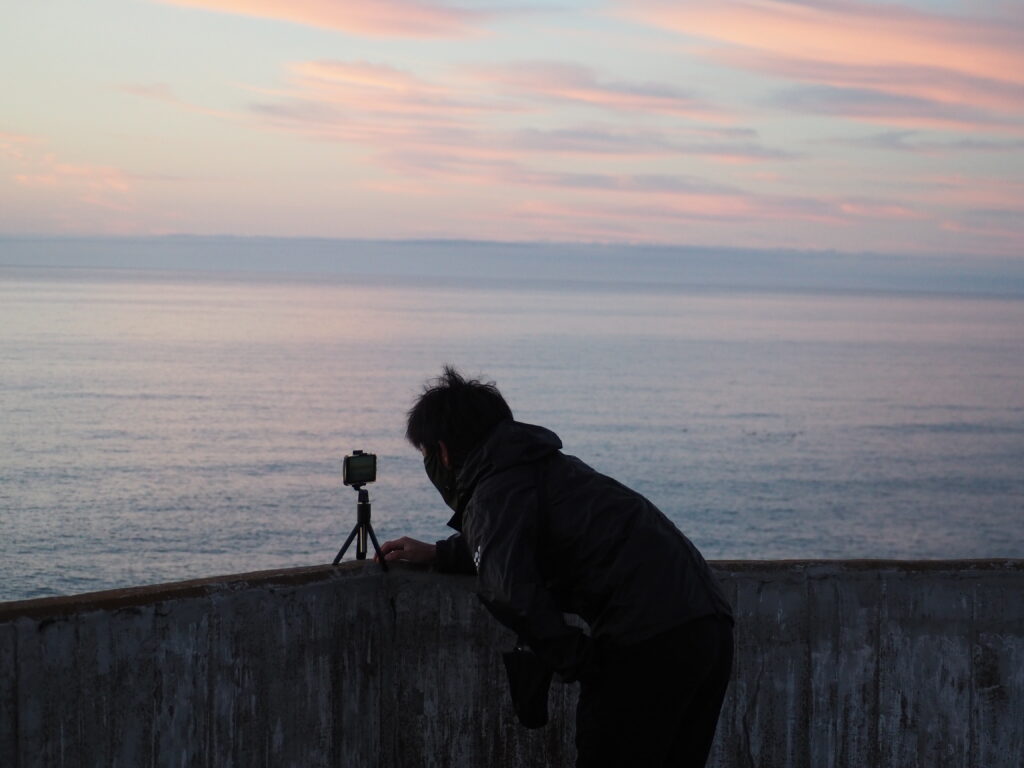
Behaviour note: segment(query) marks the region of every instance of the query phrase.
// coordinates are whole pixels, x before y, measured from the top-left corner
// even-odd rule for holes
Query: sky
[[[1024,3],[1019,0],[605,0],[442,1],[436,0],[0,0],[0,235],[211,235],[621,243],[1024,258]]]

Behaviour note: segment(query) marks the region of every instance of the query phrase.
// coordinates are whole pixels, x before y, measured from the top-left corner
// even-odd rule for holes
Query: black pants
[[[577,768],[638,766],[653,768],[663,766],[703,768],[710,750],[732,666],[733,647],[731,622],[724,618],[708,617],[692,621],[631,647],[605,650],[601,657],[601,673],[582,683],[577,714]]]

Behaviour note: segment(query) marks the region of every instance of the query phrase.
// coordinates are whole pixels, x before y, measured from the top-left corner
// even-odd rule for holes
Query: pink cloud
[[[662,114],[717,121],[730,119],[725,111],[707,102],[690,91],[662,83],[601,80],[591,69],[579,65],[556,62],[520,62],[508,65],[475,67],[471,73],[493,88],[522,97],[548,102],[585,106],[613,112]]]
[[[847,0],[821,0],[812,4],[795,0],[694,0],[683,3],[664,0],[638,0],[627,5],[625,13],[686,36],[713,42],[697,51],[721,63],[754,72],[837,89],[830,97],[833,113],[866,120],[930,127],[1000,126],[1024,131],[1024,26],[1019,19],[964,17],[921,10],[903,5]],[[886,114],[884,97],[902,99],[901,106]],[[878,96],[874,110],[864,109],[870,92]]]
[[[945,238],[958,237],[972,249],[995,254],[1018,257],[1024,252],[1024,182],[1015,179],[981,175],[937,174],[916,180],[920,190],[916,195],[921,204],[929,207],[941,221],[941,229]]]
[[[1021,210],[996,209],[998,210],[963,211],[958,212],[942,222],[942,232],[947,237],[962,238],[976,249],[983,248],[990,253],[1017,258],[1024,252],[1024,217]]]
[[[1004,140],[1000,141],[987,139],[965,138],[953,140],[935,140],[921,139],[917,131],[889,131],[862,138],[836,140],[832,143],[868,149],[891,151],[925,155],[942,155],[956,152],[1001,153],[1024,150],[1024,140]]]
[[[484,159],[453,151],[446,153],[399,153],[389,159],[393,167],[407,177],[430,178],[437,187],[454,184],[502,188],[517,187],[537,193],[565,191],[571,193],[576,204],[618,219],[650,220],[759,221],[798,220],[837,226],[857,225],[866,222],[925,220],[931,218],[928,213],[902,202],[878,198],[809,197],[754,193],[735,186],[677,174],[575,173],[539,169],[508,159]]]
[[[921,213],[913,214],[923,222],[914,228],[913,240],[907,240],[904,213],[884,212],[884,219],[873,219],[876,210],[862,210],[852,217],[836,210],[846,204],[842,200],[821,201],[798,197],[748,196],[742,199],[696,200],[654,200],[573,198],[567,199],[537,196],[526,198],[502,215],[519,221],[523,232],[549,237],[659,243],[682,242],[719,244],[723,226],[736,234],[732,244],[763,245],[766,238],[778,243],[782,237],[790,247],[821,248],[823,242],[842,243],[844,248],[856,247],[853,243],[872,243],[875,248],[911,251],[934,250],[934,246],[922,245],[926,241],[949,243],[953,227],[945,228],[941,219]],[[1009,250],[1006,242],[998,240],[999,230],[985,227],[986,251],[1003,254]],[[857,203],[866,209],[887,204],[861,200]],[[960,231],[966,234],[968,228],[960,223]]]
[[[862,121],[912,129],[972,130],[976,129],[999,130],[1022,130],[1024,125],[1001,115],[967,105],[923,99],[909,94],[890,93],[882,90],[863,89],[825,85],[811,85],[780,92],[770,99],[770,103],[788,110],[857,119]]]
[[[671,134],[637,128],[625,129],[621,128],[584,127],[556,129],[526,129],[516,132],[508,138],[508,146],[524,152],[571,154],[591,156],[695,156],[736,163],[789,159],[795,156],[791,153],[766,147],[754,141],[708,140],[702,137],[703,131],[686,132],[677,130]]]
[[[493,83],[470,78],[442,84],[393,67],[368,62],[312,61],[290,64],[286,88],[259,91],[265,98],[250,106],[250,111],[272,127],[317,139],[365,145],[382,153],[385,158],[398,152],[457,151],[465,156],[511,159],[527,156],[547,156],[550,160],[572,155],[599,157],[692,156],[723,162],[757,162],[792,158],[793,154],[761,146],[750,129],[677,126],[670,133],[615,123],[566,128],[512,128],[500,127],[494,117],[526,117],[546,114],[544,107],[527,106],[522,99],[497,92]],[[668,98],[668,91],[651,87],[645,99],[657,90],[659,100]],[[666,108],[660,100],[657,108]]]
[[[476,134],[481,126],[480,117],[491,112],[507,111],[510,107],[496,102],[491,96],[438,84],[389,66],[365,62],[311,61],[289,65],[286,87],[278,89],[258,91],[262,99],[249,105],[248,112],[272,128],[320,140],[363,145],[372,148],[399,148],[411,146],[464,146],[469,153],[475,146],[486,147]]]
[[[1024,223],[1024,182],[996,177],[953,175],[938,175],[922,180],[923,194],[930,201],[953,208],[962,209],[1011,210],[1016,212]]]
[[[819,59],[805,59],[778,54],[768,54],[743,50],[731,50],[718,53],[716,59],[734,66],[799,81],[827,84],[845,88],[868,89],[891,94],[906,95],[933,102],[971,105],[976,108],[997,112],[1021,110],[1024,105],[1024,82],[979,76],[952,69],[941,60],[925,65],[909,65],[870,63],[851,64]]]
[[[10,166],[8,177],[14,184],[27,190],[44,190],[46,194],[62,198],[69,198],[88,205],[115,211],[129,210],[132,187],[130,175],[119,169],[111,166],[66,161],[47,149],[43,141],[35,137],[0,132],[0,157],[6,158]]]
[[[480,33],[482,26],[495,13],[457,7],[425,0],[156,0],[161,3],[211,11],[284,21],[357,35],[376,37],[435,38],[456,38],[472,36]]]
[[[545,116],[544,97],[537,97],[540,108],[526,110],[523,99],[538,73],[527,68],[513,87],[496,89],[492,80],[468,78],[442,82],[384,64],[355,61],[307,61],[290,65],[284,87],[260,91],[263,100],[250,106],[249,114],[272,128],[311,138],[362,147],[376,172],[369,186],[405,195],[459,198],[486,189],[509,199],[528,199],[601,212],[608,225],[580,220],[581,232],[628,230],[650,223],[667,232],[681,222],[721,222],[771,226],[783,220],[841,228],[876,222],[925,221],[929,214],[900,200],[762,193],[677,172],[631,172],[604,159],[694,156],[719,160],[779,160],[793,157],[760,146],[749,129],[682,124],[668,129],[610,120],[576,127],[514,128],[515,123],[530,123],[538,112]],[[662,99],[685,99],[679,92],[655,88],[633,88],[621,85],[606,91]],[[556,84],[571,80],[607,85],[589,71],[571,67],[552,78]],[[163,89],[140,89],[139,95],[164,100],[170,95]],[[598,159],[592,163],[579,163],[580,156]],[[561,106],[561,96],[550,97]]]
[[[19,134],[0,131],[0,156],[19,162],[24,160],[31,145],[37,142],[37,138],[23,134]]]
[[[501,214],[504,222],[513,221],[518,230],[528,237],[614,242],[625,240],[632,242],[658,242],[658,238],[643,227],[641,221],[614,214],[610,216],[604,208],[546,200],[523,200]]]
[[[503,188],[514,185],[526,188],[571,190],[583,194],[616,196],[622,194],[650,196],[668,195],[678,200],[688,196],[696,198],[733,198],[741,194],[735,187],[690,176],[672,174],[585,172],[557,170],[536,167],[524,162],[514,153],[466,153],[455,147],[446,148],[433,147],[426,151],[413,149],[397,151],[382,159],[394,170],[408,177],[431,178],[440,183],[476,184]]]
[[[596,236],[600,239],[621,240],[625,234],[637,242],[663,242],[675,239],[695,225],[709,225],[716,228],[723,225],[751,224],[776,221],[777,213],[758,206],[755,201],[739,199],[690,197],[684,200],[640,203],[618,201],[579,199],[568,201],[536,198],[518,204],[508,215],[521,219],[524,226],[536,226],[539,219],[545,229],[575,238]]]
[[[410,73],[387,66],[364,62],[311,61],[294,64],[290,67],[291,81],[307,101],[337,106],[353,113],[403,116],[417,120],[427,119],[433,122],[448,123],[461,115],[493,110],[499,108],[474,95],[468,97],[456,94],[452,89],[426,81]]]
[[[213,109],[189,102],[179,97],[170,86],[164,83],[131,83],[120,86],[119,90],[123,93],[139,98],[179,108],[189,112],[222,118],[232,118],[237,116],[232,113],[221,109]]]
[[[935,67],[938,61],[951,70],[974,76],[1020,82],[1024,53],[1020,45],[1024,34],[1018,25],[991,20],[939,14],[890,3],[875,3],[858,0],[821,0],[811,3],[788,0],[692,0],[683,4],[666,0],[637,0],[629,4],[639,16],[687,35],[702,37],[782,57],[849,65],[869,65]]]
[[[867,199],[849,199],[838,201],[836,205],[839,212],[850,217],[877,220],[920,220],[928,217],[922,212],[902,204],[890,202],[883,202]]]
[[[1001,225],[988,223],[981,224],[958,220],[947,220],[942,223],[943,230],[949,232],[979,236],[989,239],[1007,241],[1009,246],[1013,246],[1012,250],[1008,248],[1008,252],[1019,255],[1021,246],[1024,246],[1024,228],[1019,225],[1013,226],[1009,223]]]
[[[722,160],[787,159],[792,156],[766,149],[749,140],[757,134],[744,129],[695,129],[690,136],[684,127],[669,135],[646,129],[598,125],[575,129],[497,129],[489,120],[495,113],[522,114],[492,94],[485,97],[464,82],[456,88],[443,86],[394,68],[362,62],[307,62],[290,66],[290,89],[271,93],[279,98],[253,106],[254,112],[275,127],[322,139],[362,145],[372,153],[374,167],[388,170],[398,189],[419,195],[427,187],[441,194],[465,193],[465,188],[520,189],[527,195],[533,193],[618,208],[621,217],[644,220],[773,221],[785,217],[842,227],[853,222],[905,220],[922,217],[908,206],[889,201],[795,198],[751,193],[735,187],[680,174],[566,170],[564,158],[573,155],[624,157],[697,155]],[[519,83],[524,86],[536,72],[526,71]],[[376,183],[387,188],[387,178]]]

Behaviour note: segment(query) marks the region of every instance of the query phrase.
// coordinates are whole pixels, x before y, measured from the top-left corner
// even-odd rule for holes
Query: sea
[[[404,416],[423,387],[445,364],[498,385],[520,421],[544,425],[560,435],[565,450],[646,495],[692,539],[708,559],[873,558],[1024,558],[1024,296],[995,293],[833,285],[805,287],[637,279],[628,269],[581,276],[544,273],[454,276],[420,265],[376,275],[350,260],[334,271],[246,269],[244,261],[204,268],[200,256],[182,268],[159,263],[17,263],[0,266],[0,602],[332,561],[356,520],[356,493],[341,483],[341,458],[357,449],[378,455],[378,481],[371,485],[372,525],[380,541],[406,535],[431,541],[447,536],[448,511],[426,478],[420,453],[404,441]],[[217,244],[187,243],[192,250],[217,249]]]

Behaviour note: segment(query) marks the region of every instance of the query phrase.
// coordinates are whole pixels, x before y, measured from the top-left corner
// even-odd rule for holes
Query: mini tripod
[[[371,505],[368,492],[361,483],[350,486],[358,492],[357,505],[357,522],[333,561],[333,565],[338,565],[352,541],[356,539],[356,560],[365,560],[367,553],[367,536],[369,536],[382,569],[387,572],[387,566],[382,552],[371,525]]]

